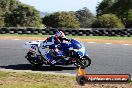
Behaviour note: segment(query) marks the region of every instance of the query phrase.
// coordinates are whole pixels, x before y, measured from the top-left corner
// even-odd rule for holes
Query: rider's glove
[[[70,39],[69,39],[65,37],[66,38],[61,38],[64,40],[70,42],[72,40]]]
[[[71,39],[68,39],[68,42],[71,42]]]
[[[66,38],[67,41],[70,42],[71,42],[71,39]]]

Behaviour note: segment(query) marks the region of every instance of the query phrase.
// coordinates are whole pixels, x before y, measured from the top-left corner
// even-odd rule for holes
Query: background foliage
[[[40,16],[40,12],[33,7],[22,3],[18,0],[0,0],[0,27],[40,27],[44,28],[46,25],[46,27],[65,28],[75,28],[77,29],[81,27],[82,28],[90,28],[92,27],[97,28],[95,27],[102,28],[124,28],[124,27],[128,28],[132,28],[132,0],[104,0],[100,3],[97,6],[96,10],[97,14],[96,16],[91,13],[89,9],[85,7],[76,11],[64,12],[66,11],[52,13],[45,16],[46,17],[41,18]]]
[[[36,11],[34,7],[28,6],[24,4],[22,4],[17,7],[19,8],[14,9],[11,13],[7,13],[5,17],[6,26],[21,27],[36,27],[34,26],[39,27],[42,25],[41,22],[39,12],[37,10]]]
[[[132,25],[132,0],[103,0],[97,7],[97,16],[99,16],[103,14],[107,14],[111,13],[116,15],[122,20],[123,24],[127,27],[132,27],[131,23]]]
[[[72,12],[55,12],[55,13],[48,15],[43,18],[43,23],[47,26],[57,28],[79,28],[79,24],[80,25],[78,20],[74,13]]]
[[[79,19],[81,29],[82,28],[90,28],[91,27],[93,22],[94,22],[95,18],[95,16],[90,12],[88,8],[85,7],[75,12],[76,17]]]
[[[0,22],[0,26],[15,27],[43,27],[43,25],[40,18],[39,11],[37,11],[34,7],[24,4],[23,4],[17,0],[0,0],[0,20],[1,18]]]
[[[104,14],[100,16],[98,16],[98,19],[93,23],[93,27],[100,28],[124,28],[124,26],[121,20],[122,19],[119,19],[116,15],[112,14]]]

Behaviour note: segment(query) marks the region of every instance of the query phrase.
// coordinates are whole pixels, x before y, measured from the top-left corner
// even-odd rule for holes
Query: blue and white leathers
[[[47,39],[48,40],[42,41],[35,41],[27,42],[25,43],[25,47],[28,51],[27,55],[27,59],[30,63],[34,65],[39,64],[43,65],[41,64],[44,63],[42,64],[52,65],[50,64],[59,65],[67,65],[74,64],[76,66],[84,66],[86,67],[90,65],[91,64],[91,60],[85,50],[85,47],[78,41],[74,39],[71,39],[68,43],[68,41],[60,43],[56,43],[56,41],[55,41],[53,36],[52,36]],[[47,61],[46,64],[45,63],[45,61]],[[35,60],[39,59],[38,60],[38,61]],[[54,51],[55,49],[55,53]],[[40,63],[41,61],[42,63]]]

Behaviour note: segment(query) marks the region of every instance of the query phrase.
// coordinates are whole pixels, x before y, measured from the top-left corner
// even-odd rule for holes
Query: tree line
[[[112,27],[120,27],[118,28],[123,27],[121,28],[125,27],[128,28],[132,28],[132,0],[103,0],[97,7],[96,11],[97,13],[97,19],[95,23],[94,22],[94,27],[109,27],[107,28]],[[115,25],[113,24],[116,23]]]
[[[17,0],[0,0],[0,27],[6,27],[4,26],[9,27],[43,27],[43,26],[40,16],[40,12],[35,9],[34,7],[24,4]]]
[[[132,26],[132,0],[104,0],[100,3],[97,6],[96,11],[97,15],[95,16],[91,13],[89,9],[85,7],[77,11],[73,11],[65,12],[67,11],[57,12],[49,14],[42,18],[40,16],[40,12],[38,11],[33,7],[26,4],[24,4],[17,0],[0,0],[0,27],[40,27],[45,27],[64,28],[91,28],[89,27],[98,28],[131,28]]]

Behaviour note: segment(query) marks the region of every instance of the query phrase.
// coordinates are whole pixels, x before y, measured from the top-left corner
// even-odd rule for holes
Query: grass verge
[[[22,73],[12,72],[8,72],[0,71],[0,88],[82,88],[82,87],[77,84],[74,75],[73,77],[71,76],[53,75],[49,74],[34,73],[20,72]],[[86,84],[83,88],[132,88],[132,83],[127,83],[129,84]]]
[[[75,84],[75,77],[71,77],[58,75],[51,75],[36,73],[22,73],[10,72],[6,72],[0,71],[0,88],[71,88],[71,87],[73,88]]]

